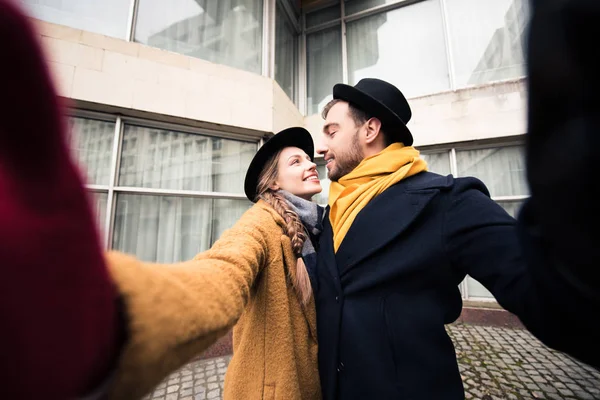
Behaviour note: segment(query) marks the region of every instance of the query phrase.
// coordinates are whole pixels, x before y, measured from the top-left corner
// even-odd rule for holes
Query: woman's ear
[[[277,182],[274,182],[273,184],[269,186],[269,190],[270,189],[274,191],[276,191],[280,189],[280,188]]]

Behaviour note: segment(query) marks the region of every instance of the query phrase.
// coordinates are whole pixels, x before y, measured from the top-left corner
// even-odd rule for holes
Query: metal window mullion
[[[308,110],[307,105],[307,53],[305,25],[305,15],[303,12],[300,18],[301,18],[301,32],[299,36],[298,79],[298,108],[303,116],[307,115]]]
[[[341,20],[341,39],[342,61],[342,77],[343,83],[348,84],[348,61],[346,33],[346,23],[344,19],[345,15],[345,4],[344,0],[340,0],[341,6],[340,4]]]
[[[456,149],[451,147],[449,157],[450,155],[450,166],[452,175],[456,177],[458,176],[458,171],[457,162]]]
[[[271,29],[271,22],[274,26],[275,21],[270,19],[271,5],[274,0],[263,0],[263,22],[262,29],[262,69],[261,73],[263,76],[270,77],[271,52],[275,50],[270,46]]]
[[[352,14],[348,16],[344,16],[344,21],[349,22],[368,17],[374,15],[391,11],[400,8],[412,5],[426,0],[403,0],[395,3],[388,4],[384,4],[365,10]]]
[[[104,239],[105,248],[110,250],[113,236],[115,205],[116,205],[115,192],[115,187],[117,182],[120,160],[120,156],[123,131],[123,122],[120,116],[116,119],[115,129],[115,133],[113,141],[111,168],[111,173],[109,179],[106,216],[105,222]]]
[[[512,195],[510,196],[492,196],[492,200],[499,202],[518,201],[522,201],[527,199],[531,196],[527,195]]]
[[[87,191],[96,192],[106,192],[109,190],[109,186],[105,185],[89,184],[85,184],[85,188]]]
[[[106,113],[75,108],[69,108],[65,111],[68,116],[76,118],[81,118],[97,120],[107,122],[113,122],[116,120],[116,116],[113,114]]]
[[[449,26],[446,0],[440,0],[441,13],[442,17],[442,23],[444,31],[444,36],[446,51],[446,55],[448,67],[449,80],[450,90],[457,90],[455,79],[455,67],[453,57],[451,40],[450,39],[450,28]]]
[[[246,195],[239,193],[217,192],[208,192],[185,190],[176,190],[162,189],[139,187],[117,186],[113,188],[114,193],[132,194],[143,195],[166,196],[198,198],[225,199],[245,199]]]
[[[316,13],[317,12],[322,11],[322,10],[333,6],[337,3],[339,3],[339,0],[323,0],[319,1],[315,1],[305,7],[302,7],[302,11],[306,14]]]
[[[264,145],[266,141],[264,137],[262,138],[261,138],[258,144],[258,148],[257,151]]]
[[[127,29],[126,36],[126,41],[133,42],[134,40],[135,29],[139,3],[139,0],[130,0],[130,5],[129,12]]]
[[[288,21],[292,26],[296,33],[297,34],[301,29],[301,25],[299,21],[299,18],[297,18],[295,12],[292,8],[293,7],[290,3],[289,1],[284,1],[279,3],[281,8],[282,8],[286,17]]]
[[[249,134],[227,132],[209,128],[180,125],[175,123],[152,120],[135,117],[122,116],[122,121],[129,124],[136,125],[146,128],[159,129],[167,130],[179,133],[185,133],[198,135],[204,137],[211,137],[223,139],[229,139],[244,142],[254,143],[258,138],[258,133],[253,135]]]
[[[309,28],[305,28],[304,30],[307,35],[308,35],[321,31],[329,29],[333,27],[337,27],[341,24],[342,20],[341,18],[337,18],[337,19],[323,23],[319,25]]]
[[[276,6],[277,8],[276,0],[270,0],[269,21],[269,35],[268,39],[269,47],[269,77],[275,80],[275,61],[276,23]]]

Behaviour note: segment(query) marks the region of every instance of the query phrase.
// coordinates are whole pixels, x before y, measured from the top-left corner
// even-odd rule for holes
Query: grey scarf
[[[324,208],[313,202],[301,198],[283,190],[279,191],[284,197],[290,206],[299,216],[309,235],[309,237],[304,242],[302,250],[302,257],[307,269],[308,274],[314,291],[317,292],[317,277],[316,273],[317,261],[317,257],[313,242],[318,243],[319,236],[323,229],[323,224]]]

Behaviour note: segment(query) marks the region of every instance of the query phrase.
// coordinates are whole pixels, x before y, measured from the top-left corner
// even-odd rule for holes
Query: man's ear
[[[366,133],[365,140],[367,144],[371,144],[382,135],[381,128],[382,125],[380,119],[373,117],[366,122]]]

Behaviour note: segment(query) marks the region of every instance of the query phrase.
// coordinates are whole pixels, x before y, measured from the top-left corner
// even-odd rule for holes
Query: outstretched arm
[[[251,287],[268,257],[266,233],[260,223],[266,212],[256,206],[244,215],[233,228],[225,232],[210,250],[200,254],[192,261],[169,265],[143,263],[136,259],[120,253],[109,253],[107,257],[109,268],[123,299],[128,332],[128,338],[121,357],[110,399],[129,399],[141,397],[170,373],[203,351],[231,328],[239,318],[250,296]]]

